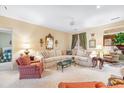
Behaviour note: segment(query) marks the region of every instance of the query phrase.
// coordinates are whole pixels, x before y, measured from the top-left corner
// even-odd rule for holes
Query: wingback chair
[[[23,56],[19,57],[16,61],[18,66],[19,74],[20,77],[18,78],[23,79],[37,78],[41,78],[41,75],[44,69],[43,68],[43,62],[39,61],[31,61],[29,56]]]

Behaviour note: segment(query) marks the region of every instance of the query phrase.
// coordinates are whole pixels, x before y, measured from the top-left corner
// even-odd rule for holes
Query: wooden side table
[[[98,64],[99,61],[99,69],[102,69],[104,63],[104,59],[99,57],[94,57],[93,56],[92,61],[93,66],[91,67],[96,67]]]

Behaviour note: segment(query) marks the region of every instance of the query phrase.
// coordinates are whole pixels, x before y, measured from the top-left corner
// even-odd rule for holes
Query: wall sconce
[[[90,35],[93,37],[96,35],[93,33]]]
[[[57,48],[58,42],[58,40],[55,40],[55,45]]]
[[[44,42],[42,38],[40,40],[41,47],[43,47],[43,44]]]
[[[91,33],[91,38],[94,38],[95,34],[96,33]]]

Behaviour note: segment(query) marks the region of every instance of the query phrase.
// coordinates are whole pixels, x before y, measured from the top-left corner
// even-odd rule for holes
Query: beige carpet
[[[120,71],[121,68],[114,67],[110,66],[107,64],[105,64],[103,69],[101,70],[100,70],[97,68],[90,68],[79,66],[73,66],[73,65],[70,67],[64,69],[64,72],[61,72],[61,70],[56,70],[56,67],[51,68],[47,69],[46,68],[43,74],[41,79],[29,79],[19,80],[19,78],[18,71],[5,70],[1,70],[0,73],[0,87],[5,87],[22,88],[53,88],[57,87],[58,83],[61,82],[77,82],[94,81],[101,81],[107,83],[107,79],[109,78],[111,74],[117,75],[121,76]]]

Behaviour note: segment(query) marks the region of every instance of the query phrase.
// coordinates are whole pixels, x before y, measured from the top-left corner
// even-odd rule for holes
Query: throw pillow
[[[62,54],[61,50],[55,50],[56,54],[56,56],[61,56]]]
[[[52,50],[47,53],[49,53],[49,57],[54,57],[55,56],[55,52],[56,51]]]
[[[86,52],[83,50],[78,50],[77,53],[78,56],[85,56],[83,57],[87,56]]]
[[[76,55],[77,53],[77,49],[73,49],[72,51],[72,55]]]
[[[48,58],[49,57],[49,53],[45,51],[41,52],[41,54],[42,54],[44,58]]]

